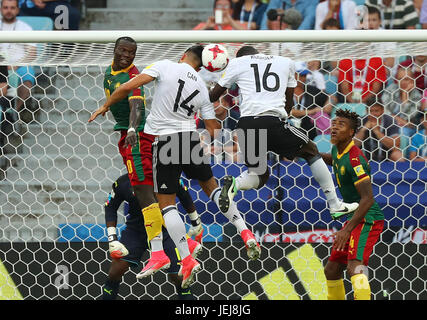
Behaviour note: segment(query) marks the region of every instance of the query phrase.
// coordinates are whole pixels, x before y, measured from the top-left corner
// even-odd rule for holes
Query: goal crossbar
[[[82,31],[26,31],[0,32],[0,41],[14,43],[43,42],[52,42],[71,43],[75,42],[84,43],[108,43],[113,42],[118,38],[122,36],[128,36],[133,38],[138,42],[166,43],[189,42],[427,42],[427,30],[416,30],[288,30],[284,31],[268,30],[261,30],[205,31],[183,30],[96,30]]]

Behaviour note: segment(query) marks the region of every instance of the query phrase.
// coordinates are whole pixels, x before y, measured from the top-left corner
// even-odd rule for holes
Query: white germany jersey
[[[144,132],[154,135],[166,135],[181,132],[192,131],[196,130],[195,114],[200,108],[202,119],[215,119],[215,114],[213,106],[209,99],[209,94],[205,83],[198,73],[191,66],[186,63],[177,63],[167,60],[161,60],[145,68],[142,72],[155,78],[155,91],[152,102],[150,114],[147,116]]]
[[[288,87],[292,88],[296,87],[295,72],[295,66],[293,61],[289,58],[278,56],[260,54],[244,56],[231,60],[218,83],[221,87],[230,88],[235,82],[238,86],[240,91],[241,99],[239,106],[241,117],[248,116],[255,116],[264,113],[273,114],[282,117],[286,117],[285,104],[285,92]]]

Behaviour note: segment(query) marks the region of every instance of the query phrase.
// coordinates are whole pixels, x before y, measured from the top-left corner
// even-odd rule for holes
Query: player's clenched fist
[[[88,122],[92,122],[94,120],[100,115],[105,116],[105,113],[108,112],[109,109],[110,108],[104,105],[103,105],[94,112],[89,119]]]
[[[136,130],[132,127],[128,129],[126,139],[125,137],[125,142],[126,146],[130,146],[129,145],[133,147],[137,144],[138,139],[136,134]]]

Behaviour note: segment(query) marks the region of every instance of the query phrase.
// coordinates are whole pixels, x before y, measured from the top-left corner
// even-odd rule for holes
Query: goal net
[[[425,93],[427,62],[426,32],[419,30],[405,33],[381,31],[297,32],[143,32],[35,32],[30,35],[17,32],[2,32],[0,65],[10,66],[7,76],[7,94],[1,98],[0,171],[0,299],[100,299],[110,264],[103,206],[114,180],[126,172],[117,146],[119,134],[113,131],[114,122],[110,113],[88,125],[89,115],[105,101],[103,82],[105,70],[112,62],[114,42],[119,36],[132,36],[139,44],[134,64],[140,69],[160,59],[179,60],[183,52],[193,43],[224,43],[232,58],[243,43],[255,45],[261,53],[289,56],[308,72],[306,83],[319,89],[319,94],[304,93],[320,108],[330,103],[329,113],[294,118],[294,125],[311,124],[310,134],[322,153],[330,150],[328,119],[340,108],[348,108],[367,118],[369,110],[356,99],[350,102],[339,98],[343,60],[380,58],[385,77],[377,99],[396,122],[398,159],[394,160],[382,141],[370,149],[374,196],[385,214],[385,226],[380,241],[376,244],[369,263],[369,278],[374,299],[426,299],[427,217],[426,170],[425,161],[409,161],[411,157],[426,159],[425,130]],[[185,179],[205,229],[203,240],[204,253],[199,257],[203,267],[191,289],[198,299],[275,300],[326,299],[326,285],[323,269],[329,256],[333,239],[332,233],[341,228],[343,221],[332,221],[324,196],[305,162],[281,160],[270,153],[271,177],[263,189],[240,192],[235,198],[238,208],[261,244],[262,254],[258,261],[248,261],[244,247],[234,228],[203,193],[196,182]],[[237,88],[231,88],[216,107],[218,117],[224,128],[223,140],[211,148],[213,172],[219,182],[227,174],[237,176],[244,167],[238,162],[238,150],[233,153],[233,128],[238,118],[239,94]],[[175,289],[162,271],[149,279],[137,280],[135,276],[139,269],[131,269],[123,277],[119,297],[123,299],[175,299]],[[145,88],[147,109],[150,109],[154,88],[150,85]],[[216,81],[220,74],[204,74],[208,85]],[[29,97],[22,99],[21,84],[31,87]],[[349,278],[345,282],[348,300],[353,298]],[[424,144],[415,145],[415,135],[424,138]],[[123,229],[124,215],[119,216],[119,229]],[[149,257],[146,252],[142,264]]]

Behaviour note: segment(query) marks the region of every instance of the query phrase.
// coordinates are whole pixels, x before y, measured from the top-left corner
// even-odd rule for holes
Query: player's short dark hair
[[[377,14],[379,19],[381,20],[381,13],[377,7],[369,6],[367,6],[368,13],[369,15],[372,14]]]
[[[250,55],[258,54],[259,53],[257,49],[252,46],[243,46],[238,50],[236,54],[236,58],[243,56]]]
[[[350,120],[350,123],[351,127],[354,131],[353,137],[358,130],[359,130],[361,123],[361,121],[359,115],[355,112],[349,111],[351,110],[342,109],[338,109],[335,114],[336,117],[342,117]]]
[[[324,21],[322,25],[322,29],[327,29],[327,27],[334,27],[338,29],[342,29],[341,28],[340,22],[336,19],[334,18],[330,18],[325,21]]]
[[[124,37],[120,37],[116,40],[114,48],[115,49],[117,48],[121,41],[124,41],[135,44],[135,46],[137,45],[136,41],[132,38],[131,37],[123,36]]]
[[[187,50],[184,52],[188,54],[188,53],[192,54],[192,55],[196,62],[198,62],[198,66],[201,67],[202,65],[202,54],[204,47],[205,46],[199,45],[194,45],[187,49]]]

